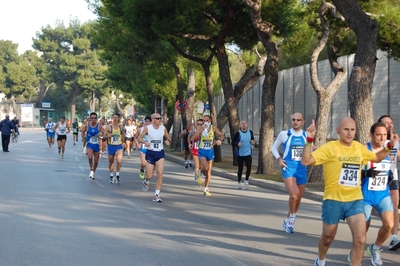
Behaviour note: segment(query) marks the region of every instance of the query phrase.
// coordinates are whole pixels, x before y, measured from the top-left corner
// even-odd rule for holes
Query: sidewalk
[[[283,182],[279,182],[268,180],[260,179],[254,176],[255,175],[250,175],[250,185],[257,186],[263,188],[270,189],[287,193],[286,187]],[[232,187],[236,185],[237,179],[237,175],[234,173],[228,173],[223,169],[216,167],[212,167],[212,175],[214,175],[233,180]],[[308,199],[320,201],[322,202],[323,192],[316,191],[306,188],[305,192],[303,197]],[[169,153],[165,153],[165,158],[170,161],[177,163],[183,166],[183,160],[184,162],[183,156],[177,156]],[[221,150],[223,157],[232,158],[232,146],[225,144],[221,145]],[[253,150],[253,165],[257,165],[258,161],[258,150]],[[276,163],[275,167],[279,168]]]

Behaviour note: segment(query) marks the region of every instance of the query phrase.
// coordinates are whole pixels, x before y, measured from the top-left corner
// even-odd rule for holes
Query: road
[[[286,234],[280,227],[286,213],[288,196],[280,191],[251,185],[249,190],[237,190],[235,181],[214,175],[210,187],[213,197],[204,197],[201,188],[194,183],[192,171],[172,161],[166,161],[163,187],[161,193],[162,203],[152,203],[154,184],[152,180],[149,192],[141,192],[141,181],[138,177],[139,160],[136,152],[130,159],[124,158],[120,184],[108,184],[108,159],[101,158],[95,181],[90,180],[87,160],[80,145],[73,147],[70,134],[64,160],[59,157],[56,150],[48,151],[43,130],[22,129],[19,143],[10,145],[10,153],[0,152],[0,214],[1,218],[0,239],[0,265],[12,265],[143,265],[190,266],[203,265],[312,265],[317,253],[317,245],[322,225],[320,217],[320,202],[304,199],[297,217],[295,234]],[[349,228],[343,223],[339,227],[336,239],[332,245],[327,258],[327,265],[348,265],[346,258],[351,246]],[[399,265],[400,251],[390,252],[385,249],[382,254],[385,265]],[[368,243],[372,243],[377,232],[379,223],[375,218],[368,234]],[[369,258],[365,257],[363,265],[369,265]]]

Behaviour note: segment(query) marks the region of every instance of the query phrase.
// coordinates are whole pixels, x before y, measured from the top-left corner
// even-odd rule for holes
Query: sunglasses
[[[297,118],[292,118],[293,123],[294,122],[296,121],[299,122],[303,120],[299,118],[295,119]]]
[[[199,123],[196,125],[200,125],[198,126],[203,125],[203,123]]]
[[[160,120],[163,118],[160,117],[156,117],[152,119]]]

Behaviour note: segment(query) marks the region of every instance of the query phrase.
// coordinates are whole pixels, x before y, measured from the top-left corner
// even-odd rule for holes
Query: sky
[[[96,16],[88,9],[88,5],[85,0],[0,0],[0,8],[1,12],[0,17],[0,40],[10,40],[14,43],[18,43],[18,51],[20,55],[27,50],[33,50],[32,45],[32,38],[36,37],[36,32],[40,31],[42,27],[49,25],[54,28],[57,20],[63,21],[66,26],[68,26],[70,19],[79,19],[81,23],[83,23],[89,20],[95,20]]]

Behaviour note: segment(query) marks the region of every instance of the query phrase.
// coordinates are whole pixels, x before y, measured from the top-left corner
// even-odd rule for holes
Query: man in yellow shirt
[[[338,128],[336,129],[339,136],[339,140],[331,141],[312,151],[312,145],[316,131],[314,120],[307,130],[307,142],[302,154],[302,164],[307,165],[324,165],[324,175],[325,185],[322,208],[323,231],[318,245],[319,255],[315,262],[315,266],[325,266],[325,258],[330,245],[334,240],[340,220],[346,220],[352,233],[353,239],[353,247],[351,253],[351,260],[353,265],[360,265],[363,257],[366,234],[366,222],[364,212],[363,196],[361,190],[361,166],[369,161],[379,162],[389,155],[390,151],[398,137],[395,133],[391,139],[386,148],[376,154],[358,142],[353,141],[356,133],[356,123],[352,118],[346,117],[341,120]]]

